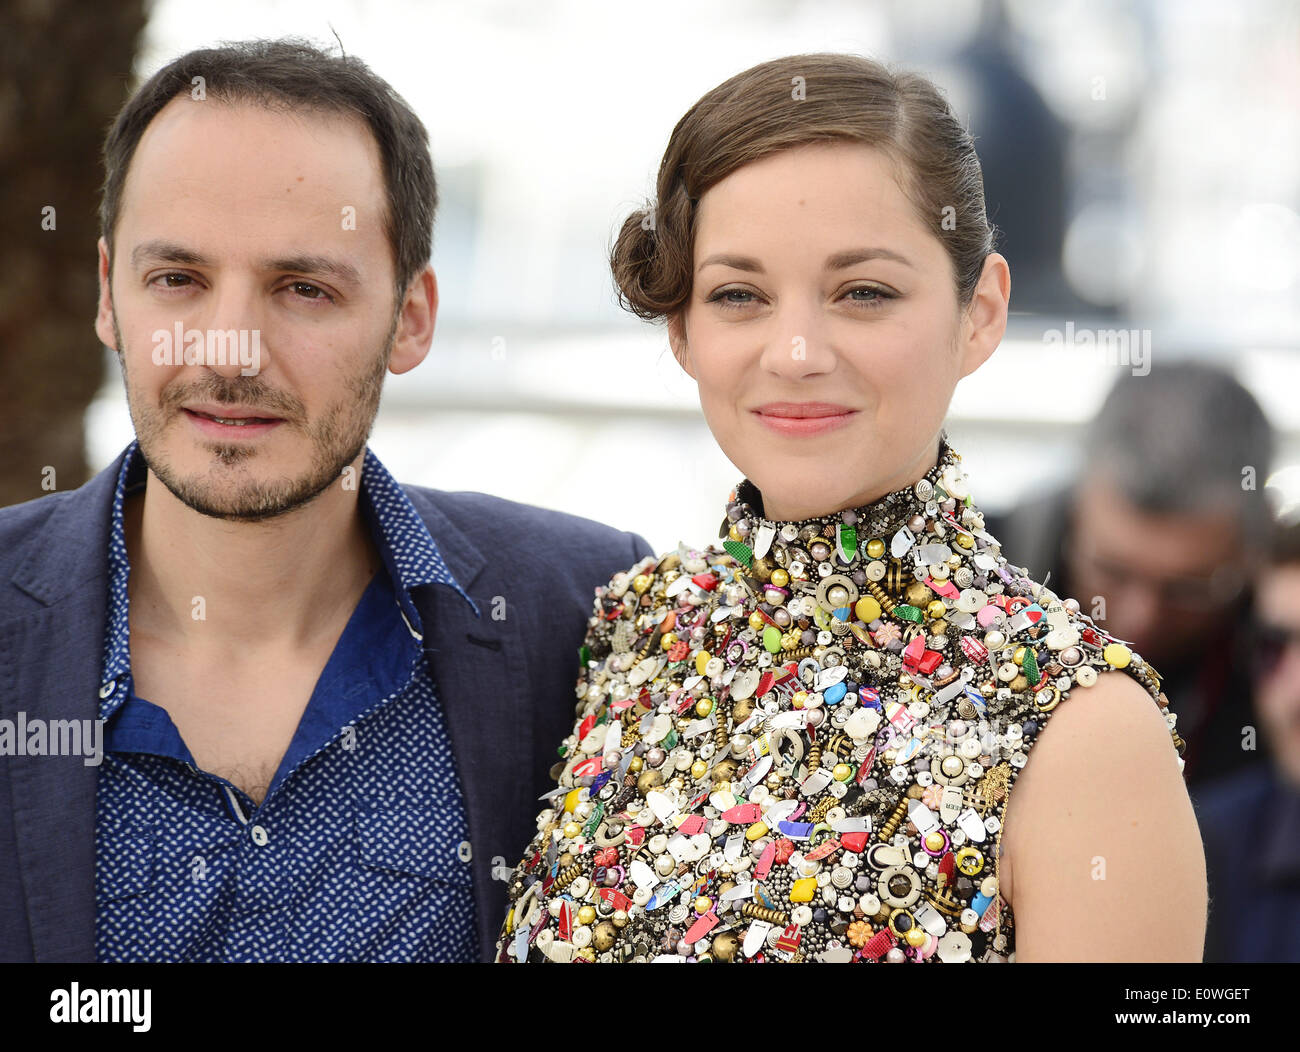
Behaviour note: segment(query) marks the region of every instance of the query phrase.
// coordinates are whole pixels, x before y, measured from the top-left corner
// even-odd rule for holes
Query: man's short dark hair
[[[111,250],[129,164],[144,130],[161,109],[180,94],[191,95],[200,76],[205,97],[227,102],[248,102],[274,108],[352,114],[361,118],[371,130],[380,151],[387,201],[384,222],[395,264],[398,309],[410,282],[430,260],[437,191],[426,128],[402,98],[357,57],[331,54],[304,40],[286,39],[233,42],[215,48],[194,50],[170,62],[139,87],[117,115],[103,146],[105,177],[100,210],[101,232]]]

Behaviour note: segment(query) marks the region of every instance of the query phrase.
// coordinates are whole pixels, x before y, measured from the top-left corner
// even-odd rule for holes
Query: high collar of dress
[[[884,495],[868,504],[799,520],[770,519],[765,515],[762,493],[747,477],[735,487],[733,498],[729,500],[719,536],[733,546],[738,538],[755,559],[768,559],[785,566],[790,560],[828,562],[839,569],[862,563],[863,558],[880,558],[880,552],[860,550],[872,538],[882,538],[891,544],[891,555],[901,555],[896,549],[930,541],[951,540],[954,525],[959,531],[983,531],[983,516],[971,501],[969,484],[958,453],[941,432],[937,461],[917,482]]]

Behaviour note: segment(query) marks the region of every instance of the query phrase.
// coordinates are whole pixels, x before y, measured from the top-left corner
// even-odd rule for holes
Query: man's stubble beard
[[[381,353],[350,383],[348,396],[327,408],[315,422],[302,427],[303,407],[298,399],[267,387],[258,376],[229,379],[208,371],[194,384],[170,393],[164,388],[161,407],[143,406],[133,397],[124,343],[115,315],[113,325],[130,413],[142,454],[149,468],[178,500],[200,514],[225,520],[255,522],[279,517],[314,500],[331,485],[365,448],[379,407],[383,378],[392,352],[400,312],[395,312]],[[292,427],[304,431],[311,445],[311,468],[301,476],[273,481],[241,480],[222,471],[222,477],[213,477],[219,470],[234,467],[259,455],[255,445],[207,440],[201,446],[212,453],[216,463],[207,475],[181,476],[165,454],[163,436],[169,417],[178,420],[182,402],[199,400],[261,408],[282,417],[281,427]]]

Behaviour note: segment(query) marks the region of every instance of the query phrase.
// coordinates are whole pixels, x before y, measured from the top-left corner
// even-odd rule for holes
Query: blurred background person
[[[1178,717],[1177,730],[1187,744],[1184,774],[1193,797],[1199,784],[1262,761],[1260,751],[1242,748],[1244,729],[1252,723],[1249,641],[1253,575],[1267,564],[1271,512],[1262,490],[1275,449],[1272,428],[1254,397],[1225,369],[1207,363],[1184,361],[1154,365],[1147,375],[1125,374],[1116,382],[1084,435],[1082,466],[1075,481],[1026,502],[1006,516],[988,516],[989,530],[1036,575],[1052,574],[1049,584],[1058,595],[1075,597],[1108,633],[1128,642],[1163,676],[1163,689]]]
[[[1206,785],[1194,801],[1204,840],[1211,900],[1205,955],[1205,962],[1300,962],[1300,520],[1277,526],[1270,560],[1263,566],[1255,585],[1257,624],[1252,637],[1256,686],[1254,710],[1258,726],[1260,764]]]

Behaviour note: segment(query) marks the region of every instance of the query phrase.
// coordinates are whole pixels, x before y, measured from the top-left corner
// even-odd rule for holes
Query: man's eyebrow
[[[847,250],[833,254],[826,259],[825,270],[832,271],[841,269],[874,259],[884,259],[894,261],[909,267],[915,267],[910,260],[898,253],[882,247],[867,247]],[[697,271],[711,265],[721,265],[749,272],[763,273],[763,267],[759,261],[751,257],[728,254],[713,254],[703,260]]]
[[[307,254],[280,258],[268,261],[265,265],[267,270],[284,271],[332,278],[342,283],[360,286],[362,282],[360,272],[353,264],[327,256]]]
[[[271,271],[282,271],[333,278],[341,282],[357,286],[363,283],[357,267],[348,262],[317,254],[302,254],[268,260],[263,263],[263,269]],[[131,259],[133,266],[138,268],[148,261],[193,266],[211,265],[207,258],[179,243],[162,240],[151,240],[140,244],[132,250]]]
[[[131,264],[137,268],[147,261],[174,263],[186,265],[204,265],[208,262],[204,257],[180,244],[162,240],[151,240],[137,245],[131,252]]]

